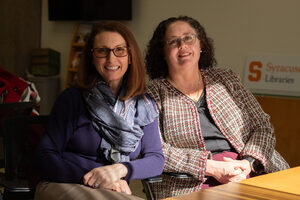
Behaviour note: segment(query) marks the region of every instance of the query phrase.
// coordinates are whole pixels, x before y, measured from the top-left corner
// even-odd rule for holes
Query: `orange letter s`
[[[249,68],[249,72],[252,74],[248,75],[248,79],[251,81],[255,81],[256,82],[260,80],[261,78],[261,71],[259,69],[255,69],[255,67],[262,68],[262,63],[258,61],[254,61],[250,63]]]

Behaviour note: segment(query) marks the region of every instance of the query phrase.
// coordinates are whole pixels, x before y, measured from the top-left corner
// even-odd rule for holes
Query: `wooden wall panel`
[[[31,55],[32,49],[40,48],[41,40],[41,0],[0,0],[0,65],[7,70],[21,77],[25,78],[25,72],[31,64]]]
[[[284,157],[291,167],[300,166],[300,98],[290,98],[270,96],[256,96],[257,99],[266,113],[270,115],[270,120],[274,127],[277,141],[276,144],[276,150]]]

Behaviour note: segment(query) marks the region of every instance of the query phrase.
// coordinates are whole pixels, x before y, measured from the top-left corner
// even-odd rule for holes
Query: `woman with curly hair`
[[[189,174],[192,178],[184,179],[177,179],[164,174],[162,183],[154,183],[152,186],[157,199],[196,191],[220,184],[239,181],[251,176],[283,170],[290,167],[275,149],[275,136],[267,114],[263,110],[251,92],[244,87],[237,75],[230,70],[215,68],[216,62],[214,55],[213,41],[207,37],[205,30],[196,19],[185,16],[168,18],[161,22],[156,29],[148,45],[146,57],[146,66],[149,75],[152,80],[148,86],[148,93],[155,99],[159,112],[159,125],[165,159],[164,172]]]

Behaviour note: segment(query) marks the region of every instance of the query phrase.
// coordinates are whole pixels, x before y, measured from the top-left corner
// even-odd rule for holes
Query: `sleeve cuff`
[[[127,173],[125,177],[122,178],[128,182],[132,176],[132,167],[129,162],[123,162],[120,164],[122,164],[126,167],[128,172]]]

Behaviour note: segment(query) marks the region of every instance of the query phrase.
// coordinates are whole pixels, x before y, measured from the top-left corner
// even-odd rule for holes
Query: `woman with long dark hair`
[[[117,22],[103,22],[94,25],[89,38],[86,44],[83,56],[83,62],[79,70],[79,82],[73,87],[66,89],[58,98],[53,108],[46,132],[37,150],[36,163],[42,179],[36,190],[36,199],[88,199],[138,199],[132,195],[127,182],[132,179],[142,179],[161,174],[164,161],[159,134],[157,113],[154,102],[145,92],[145,71],[143,59],[135,38],[127,27]]]

